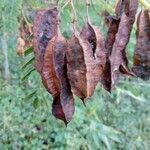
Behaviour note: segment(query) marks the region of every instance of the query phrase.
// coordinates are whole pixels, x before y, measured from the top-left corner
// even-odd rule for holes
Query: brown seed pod
[[[66,55],[67,43],[66,41],[59,31],[55,37],[51,40],[50,40],[45,52],[44,59],[44,64],[42,74],[43,72],[42,80],[43,78],[43,83],[48,91],[53,95],[53,99],[52,110],[54,116],[59,119],[63,120],[66,124],[71,120],[74,113],[74,99],[71,91],[71,87],[67,76],[67,72]]]
[[[48,92],[52,94],[53,98],[52,111],[54,116],[62,120],[66,123],[68,123],[71,119],[74,113],[74,101],[70,86],[69,81],[67,77],[67,72],[66,55],[67,43],[63,36],[61,34],[59,30],[58,17],[58,12],[56,8],[50,8],[39,11],[36,17],[34,24],[34,41],[35,57],[36,61],[35,64],[37,71],[41,74],[42,80],[43,83]]]
[[[33,33],[33,25],[29,23],[28,25],[26,21],[24,20],[26,19],[21,19],[19,30],[19,35],[25,42],[25,48],[29,48],[29,47],[33,46],[33,42],[31,38],[30,40],[30,37]]]
[[[87,95],[87,85],[86,72],[87,72],[86,68],[86,64],[85,64],[83,48],[81,42],[82,41],[78,39],[81,37],[79,37],[74,34],[71,38],[69,42],[68,43],[67,53],[66,54],[67,58],[67,62],[68,76],[71,86],[72,89],[74,94],[78,96],[82,99],[84,99]]]
[[[132,22],[133,23],[135,19],[135,15],[137,11],[138,5],[138,0],[119,0],[116,6],[115,11],[115,12],[118,17],[121,17],[124,12],[129,18],[131,23]]]
[[[129,9],[128,8],[128,12],[126,8],[126,12],[123,12],[120,22],[118,31],[116,35],[116,39],[114,44],[113,46],[112,53],[110,57],[111,67],[111,81],[112,83],[111,88],[112,88],[117,84],[118,78],[120,74],[124,74],[134,76],[134,73],[128,69],[128,63],[125,50],[126,50],[126,47],[129,41],[130,36],[133,24],[135,19],[136,11],[138,7],[138,1],[133,0],[131,1],[132,0],[128,1],[127,5]]]
[[[54,51],[54,61],[56,74],[59,79],[60,85],[60,101],[65,118],[65,119],[67,123],[71,120],[74,113],[74,99],[71,90],[71,88],[67,74],[67,66],[66,55],[67,43],[65,39],[62,35],[60,31],[58,31],[58,35],[56,41],[55,40]],[[57,113],[53,108],[53,113]]]
[[[144,80],[149,80],[150,78],[150,11],[148,10],[144,10],[139,13],[137,23],[137,30],[136,34],[137,38],[135,50],[134,59],[134,65],[133,70],[136,75]]]
[[[87,90],[89,97],[93,95],[96,86],[104,69],[105,64],[106,62],[106,58],[104,50],[104,41],[103,36],[100,31],[98,27],[92,25],[91,23],[87,22],[83,28],[80,34],[81,37],[83,41],[83,43],[88,42],[87,48],[85,47],[84,51],[86,63],[87,73]]]
[[[57,20],[58,10],[55,8],[47,8],[49,9],[44,9],[38,12],[35,18],[34,23],[33,29],[34,35],[34,44],[35,62],[35,66],[37,70],[37,71],[41,73],[42,71],[44,58],[44,54],[49,41],[50,40],[56,35],[57,29]]]
[[[125,11],[126,7],[127,8],[129,1],[130,0],[119,0],[117,3],[115,10],[116,15],[120,17],[121,17],[121,16]]]
[[[47,91],[53,95],[60,95],[60,86],[59,79],[57,77],[54,64],[54,48],[56,37],[56,36],[51,39],[53,40],[50,40],[47,47],[45,51],[44,57],[44,61],[42,73],[42,79],[43,83],[47,90]]]
[[[111,54],[113,46],[114,43],[116,38],[116,33],[118,32],[119,22],[120,24],[120,19],[117,17],[108,15],[106,19],[105,17],[105,19],[107,23],[108,28],[107,35],[105,42],[105,46],[104,50],[106,54],[106,62],[105,67],[100,79],[102,80],[100,80],[103,86],[106,90],[110,92],[111,90],[111,69],[110,62],[109,58]]]
[[[102,36],[100,32],[96,27],[92,27],[88,22],[83,28],[80,34],[81,35],[74,34],[69,42],[69,46],[67,50],[67,59],[68,75],[71,86],[72,89],[74,94],[78,96],[83,100],[91,96],[93,96],[92,95],[99,80],[101,73],[102,73],[105,62],[105,56],[103,50],[104,43]]]
[[[25,45],[25,43],[24,38],[23,40],[20,36],[17,40],[17,54],[22,57],[24,57]]]
[[[33,46],[33,40],[30,38],[33,32],[32,29],[33,31],[32,25],[30,24],[26,24],[28,23],[24,20],[26,19],[21,18],[19,30],[19,36],[17,40],[17,54],[22,57],[24,57],[24,55],[25,49]]]
[[[54,52],[54,46],[56,38],[55,36],[52,40],[50,40],[46,49],[44,56],[44,63],[42,73],[42,80],[43,84],[49,93],[52,94],[53,98],[53,108],[57,113],[54,114],[55,117],[60,119],[65,120],[64,114],[60,103],[60,83],[58,78],[57,77],[54,65],[54,55],[53,50]]]

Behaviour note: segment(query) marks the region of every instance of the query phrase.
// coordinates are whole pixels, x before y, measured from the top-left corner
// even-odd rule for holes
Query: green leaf
[[[22,77],[21,81],[25,81],[35,69],[36,68],[32,68]]]
[[[22,67],[22,69],[25,69],[28,65],[33,64],[33,62],[35,58],[36,57],[33,57],[25,63]]]
[[[35,97],[37,90],[34,91],[30,93],[30,94],[26,96],[24,100],[27,101],[33,98],[34,97]]]
[[[36,109],[40,107],[41,103],[41,101],[36,97],[33,102],[33,107]]]
[[[26,56],[32,53],[33,51],[33,47],[29,47],[31,48],[26,49],[24,55]]]

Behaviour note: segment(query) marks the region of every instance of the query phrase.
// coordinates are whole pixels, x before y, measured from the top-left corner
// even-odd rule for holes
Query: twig
[[[29,29],[29,30],[31,34],[31,28],[32,24],[28,21],[24,13],[23,9],[20,11],[22,11],[22,15]]]
[[[73,29],[75,34],[77,34],[77,16],[73,2],[73,0],[71,0],[71,5],[73,12],[73,22],[72,20],[73,25]]]
[[[58,6],[59,0],[55,0],[55,5]]]
[[[89,0],[86,0],[86,10],[87,20],[90,24],[91,23],[89,15],[89,8],[90,4]]]
[[[63,10],[71,1],[72,0],[68,0],[60,9],[59,14],[58,12],[58,16],[59,18]]]

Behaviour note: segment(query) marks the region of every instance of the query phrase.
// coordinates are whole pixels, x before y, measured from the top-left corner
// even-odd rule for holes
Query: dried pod
[[[93,96],[92,95],[99,80],[101,74],[103,70],[105,62],[105,55],[103,51],[104,42],[102,36],[100,32],[96,27],[92,27],[88,22],[83,28],[80,35],[74,34],[71,39],[69,43],[69,46],[67,52],[67,57],[68,75],[72,89],[75,95],[79,96],[82,100],[83,100],[91,96]]]
[[[67,64],[66,57],[67,43],[64,37],[62,36],[60,31],[58,31],[58,35],[56,41],[55,40],[54,51],[54,62],[56,74],[58,79],[59,79],[60,85],[60,103],[62,107],[63,112],[65,117],[65,119],[67,123],[71,120],[74,113],[74,99],[71,90],[71,88],[67,74]],[[53,113],[57,112],[54,109],[53,108]],[[54,107],[54,103],[55,103],[54,101],[53,105]]]
[[[74,34],[68,43],[67,53],[66,54],[67,58],[67,62],[68,76],[71,86],[72,89],[74,94],[78,96],[82,99],[84,99],[87,95],[87,85],[86,72],[87,72],[86,68],[86,64],[85,64],[83,48],[81,42],[80,37],[79,37]]]
[[[104,50],[104,41],[103,36],[100,31],[98,27],[91,25],[91,23],[87,22],[89,23],[86,23],[81,32],[80,35],[84,43],[88,42],[86,47],[86,45],[85,44],[84,52],[86,64],[87,72],[87,93],[89,96],[90,97],[94,92],[96,86],[104,69],[104,68],[106,61],[106,56]]]
[[[35,58],[36,60],[35,64],[37,71],[41,74],[42,80],[43,83],[48,92],[52,94],[53,98],[52,111],[54,116],[62,120],[66,123],[68,123],[71,119],[74,113],[74,101],[70,86],[69,81],[67,77],[67,72],[66,55],[67,43],[63,36],[61,34],[59,30],[58,19],[58,12],[56,8],[47,8],[49,9],[39,11],[36,17],[34,24],[34,40]]]
[[[126,7],[127,8],[129,1],[130,0],[119,0],[117,3],[115,10],[116,15],[120,17],[121,17],[121,16],[125,11]]]
[[[40,11],[39,10],[34,21],[33,31],[34,33],[34,43],[35,61],[35,66],[37,70],[37,71],[41,73],[42,71],[43,66],[44,58],[45,51],[49,41],[56,35],[57,31],[57,20],[58,10],[55,8],[47,8],[49,9],[45,9]]]
[[[131,1],[132,0],[128,1],[127,5],[129,9],[128,8],[128,12],[126,8],[126,12],[125,12],[122,14],[119,26],[118,31],[116,35],[116,39],[114,44],[113,46],[112,53],[110,57],[111,67],[111,87],[113,88],[116,84],[118,80],[119,75],[122,74],[130,75],[134,76],[134,73],[128,69],[128,63],[125,50],[126,50],[126,47],[129,41],[130,36],[133,24],[135,19],[136,11],[138,7],[138,1],[133,0]]]
[[[135,17],[136,11],[137,13],[138,4],[138,0],[119,0],[115,9],[115,12],[118,17],[121,17],[124,12],[129,18],[130,22],[134,23]]]
[[[25,42],[25,47],[28,48],[32,46],[33,46],[33,42],[31,38],[30,38],[33,33],[33,26],[29,23],[28,25],[27,22],[26,23],[25,19],[21,19],[19,30],[19,35]]]
[[[107,23],[108,29],[107,36],[105,42],[105,50],[104,48],[106,55],[106,62],[105,67],[100,79],[101,79],[101,82],[105,89],[110,92],[111,90],[111,67],[109,58],[111,54],[114,42],[115,42],[116,34],[118,32],[119,22],[120,24],[120,19],[118,17],[107,15],[107,19],[106,17],[105,19]]]
[[[24,57],[25,45],[25,43],[24,38],[23,40],[20,36],[17,40],[17,54],[22,57]]]
[[[52,110],[54,116],[62,120],[66,123],[67,123],[71,120],[74,113],[74,101],[73,96],[71,91],[71,87],[67,76],[67,72],[66,55],[67,43],[66,41],[59,31],[55,37],[51,40],[49,42],[45,52],[44,59],[43,72],[42,70],[43,76],[42,74],[43,83],[48,91],[53,95],[53,99]]]
[[[58,113],[53,114],[56,116],[56,117],[63,120],[65,118],[64,115],[60,102],[60,83],[58,78],[57,77],[54,65],[54,53],[53,53],[55,41],[56,39],[56,37],[53,38],[53,39],[49,41],[48,45],[45,51],[44,58],[44,63],[42,73],[42,81],[45,87],[50,94],[52,94],[53,98],[53,105],[56,106],[52,108]]]
[[[135,51],[134,58],[134,65],[133,70],[137,76],[143,79],[143,80],[147,80],[150,79],[150,11],[148,10],[144,10],[139,13],[137,23],[137,30],[136,34],[137,38]]]
[[[17,40],[17,54],[20,56],[24,57],[24,55],[25,49],[33,46],[33,39],[32,41],[31,36],[33,32],[32,29],[33,31],[32,25],[29,24],[28,26],[27,22],[24,20],[26,19],[21,19],[20,23],[19,32],[19,36]]]

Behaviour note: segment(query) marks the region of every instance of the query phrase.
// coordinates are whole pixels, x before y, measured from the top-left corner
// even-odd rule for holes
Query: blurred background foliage
[[[34,69],[32,61],[23,67],[21,66],[33,58],[33,53],[30,53],[32,49],[28,49],[29,54],[24,58],[19,57],[16,52],[16,43],[18,38],[20,18],[26,17],[28,22],[32,24],[32,20],[36,10],[46,7],[57,1],[53,0],[0,0],[0,37],[1,41],[0,46],[0,150],[22,150],[26,149],[37,150],[107,150],[150,150],[150,83],[149,81],[145,82],[139,79],[129,78],[121,78],[118,87],[110,94],[104,90],[100,84],[98,85],[94,95],[90,98],[85,107],[80,100],[76,97],[76,109],[74,117],[67,127],[60,121],[55,119],[52,115],[51,110],[52,97],[46,91],[42,85],[41,80],[38,74]],[[90,9],[90,16],[93,24],[100,26],[105,36],[107,30],[105,27],[101,13],[106,10],[114,14],[114,8],[116,0],[93,0]],[[61,28],[64,36],[68,38],[71,36],[72,28],[71,20],[72,16],[70,6],[67,6],[63,11],[61,15]],[[74,0],[75,7],[77,12],[79,29],[81,28],[85,21],[85,5],[84,1],[80,1]],[[6,43],[9,67],[9,78],[4,80],[3,75],[5,64],[3,64],[6,56],[3,52],[3,42],[4,38]],[[130,66],[132,66],[132,62],[135,43],[135,31],[134,29],[127,50]],[[59,7],[63,6],[66,0],[59,0]],[[145,4],[149,4],[149,0],[145,1],[141,1]]]

